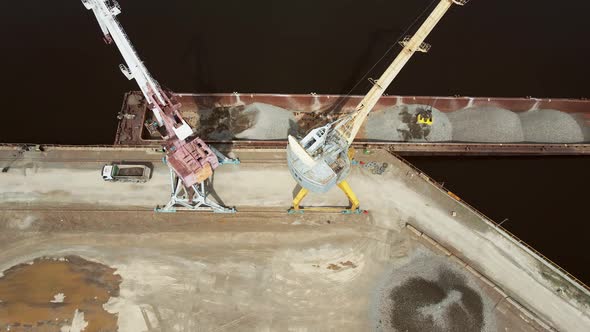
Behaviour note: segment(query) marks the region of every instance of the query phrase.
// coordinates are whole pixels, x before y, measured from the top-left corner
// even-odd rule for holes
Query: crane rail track
[[[550,143],[544,144],[530,143],[479,143],[435,142],[420,143],[384,141],[355,141],[352,145],[359,149],[372,149],[381,148],[402,156],[487,156],[550,155],[590,155],[590,143]],[[161,149],[160,141],[154,141],[141,145],[70,145],[23,143],[1,143],[0,148],[12,148],[16,150],[20,149],[24,146],[42,146],[46,149],[57,148],[63,148],[87,150],[95,148],[119,150],[134,149]],[[233,141],[206,141],[207,144],[218,146],[222,149],[284,149],[287,144],[287,140],[267,140],[263,141],[251,140],[235,140]]]

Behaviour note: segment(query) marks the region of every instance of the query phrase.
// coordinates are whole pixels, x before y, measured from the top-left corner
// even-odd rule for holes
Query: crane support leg
[[[304,188],[301,188],[301,189],[294,199],[293,200],[293,206],[292,210],[298,211],[301,210],[299,205],[302,200],[306,197],[309,192],[310,191]]]
[[[156,207],[155,212],[175,212],[180,210],[191,211],[206,211],[218,213],[234,213],[236,212],[235,208],[231,208],[225,207],[207,198],[207,193],[204,181],[187,189],[182,182],[172,169],[170,170],[171,182],[171,197],[169,202],[162,208]]]
[[[233,164],[235,165],[240,164],[240,162],[239,158],[231,158],[225,155],[220,151],[214,147],[213,146],[209,146],[210,150],[217,156],[218,160],[221,165],[229,164]]]
[[[356,195],[353,191],[349,184],[348,184],[346,180],[345,180],[337,184],[337,185],[345,194],[351,203],[351,207],[349,209],[350,211],[354,211],[358,210],[360,203]]]
[[[346,181],[342,181],[336,185],[344,192],[350,203],[350,207],[312,207],[302,208],[300,205],[301,201],[306,197],[309,192],[309,190],[302,188],[298,193],[293,200],[293,207],[287,211],[291,214],[296,213],[303,213],[304,211],[323,212],[334,212],[346,214],[356,214],[365,213],[366,211],[359,209],[360,202],[350,186]]]

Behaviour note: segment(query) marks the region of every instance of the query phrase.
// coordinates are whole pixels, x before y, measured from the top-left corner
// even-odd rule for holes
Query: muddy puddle
[[[68,256],[60,259],[48,258],[37,258],[31,263],[19,264],[3,272],[4,276],[0,278],[0,331],[60,331],[62,327],[76,325],[73,321],[77,310],[79,316],[82,312],[87,325],[83,331],[87,332],[100,331],[117,331],[117,317],[103,309],[103,305],[112,297],[118,296],[121,277],[114,274],[115,269],[99,263],[91,262],[77,256]]]

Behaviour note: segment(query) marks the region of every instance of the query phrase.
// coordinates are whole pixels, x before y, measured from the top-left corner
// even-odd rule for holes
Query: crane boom
[[[138,55],[116,17],[122,12],[119,4],[113,0],[81,0],[84,6],[93,12],[104,35],[105,41],[109,44],[114,42],[118,48],[126,64],[120,64],[120,69],[129,80],[134,79],[139,86],[147,102],[148,106],[152,111],[159,126],[158,130],[162,135],[166,152],[166,162],[186,188],[193,188],[197,194],[199,190],[195,185],[204,183],[212,174],[214,169],[219,166],[218,151],[209,146],[201,139],[193,135],[193,130],[183,118],[179,110],[181,104],[174,102],[173,94],[163,90],[157,82],[152,77]]]
[[[441,0],[435,8],[412,37],[406,37],[401,43],[403,48],[398,55],[377,81],[373,82],[373,86],[357,106],[356,109],[348,123],[338,128],[339,133],[346,139],[349,145],[352,143],[365,119],[389,86],[414,54],[418,51],[425,52],[429,51],[430,45],[423,43],[426,38],[453,4],[463,5],[468,1],[464,0]]]
[[[353,111],[326,125],[313,129],[299,141],[293,137],[289,136],[287,151],[287,160],[290,171],[297,182],[302,188],[300,192],[293,201],[294,210],[299,210],[299,203],[309,191],[324,193],[337,184],[347,195],[351,203],[351,210],[355,210],[358,206],[358,200],[344,179],[350,171],[351,161],[350,146],[366,118],[388,87],[411,58],[416,51],[427,52],[431,46],[423,42],[453,4],[463,5],[470,0],[441,0],[412,37],[405,37],[400,43],[404,47],[377,81],[372,81],[374,85]]]
[[[104,35],[104,39],[107,44],[115,43],[119,50],[126,64],[119,65],[120,71],[130,80],[134,79],[137,83],[156,119],[160,126],[165,125],[164,116],[167,107],[172,106],[170,101],[158,83],[154,80],[141,60],[122,27],[116,18],[121,12],[121,8],[116,1],[102,0],[81,0],[85,7],[93,12]],[[166,126],[181,140],[186,138],[192,134],[192,130],[188,124],[180,117],[178,123],[171,126]]]

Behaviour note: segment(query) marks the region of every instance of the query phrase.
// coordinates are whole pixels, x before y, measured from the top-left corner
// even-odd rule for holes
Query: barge
[[[392,152],[405,155],[590,155],[590,101],[583,99],[493,98],[480,97],[384,96],[380,100],[363,125],[355,141],[356,147],[366,147],[387,146]],[[174,96],[181,104],[180,111],[183,117],[208,144],[230,144],[235,147],[255,147],[259,148],[285,146],[289,134],[302,136],[310,129],[353,110],[363,96],[351,96],[310,94],[306,95],[252,94],[178,94]],[[161,146],[162,140],[157,131],[149,129],[154,121],[140,92],[130,92],[125,94],[114,145],[123,146]],[[433,113],[433,124],[428,126],[415,123],[416,114],[425,110]]]

